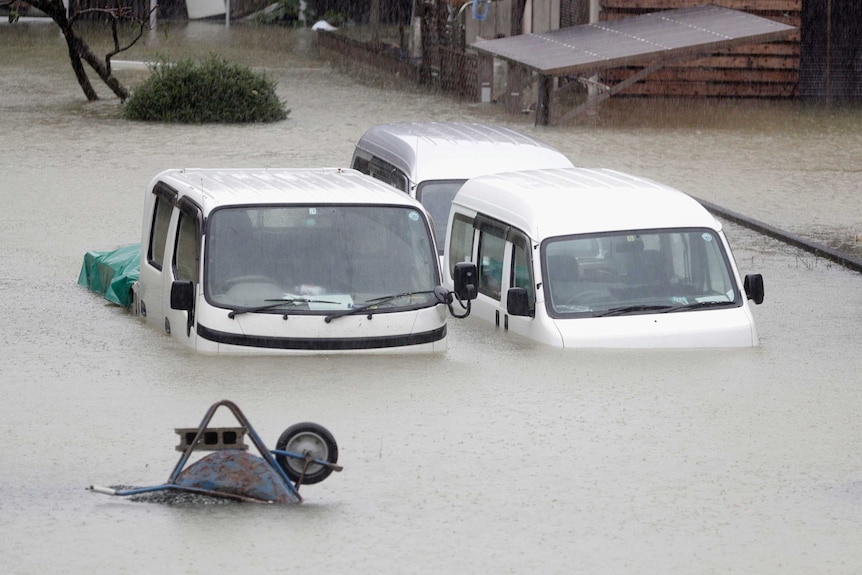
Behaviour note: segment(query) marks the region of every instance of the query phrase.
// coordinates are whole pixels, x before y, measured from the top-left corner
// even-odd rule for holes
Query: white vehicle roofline
[[[634,229],[693,227],[706,227],[721,231],[721,223],[692,197],[678,190],[651,180],[607,169],[570,168],[534,170],[486,175],[471,179],[456,194],[453,204],[485,214],[499,214],[504,221],[525,231],[538,241],[551,237],[568,234],[575,230],[579,233],[593,233]]]
[[[205,215],[215,208],[226,205],[287,204],[361,204],[402,205],[424,210],[419,202],[381,182],[366,177],[356,170],[344,168],[272,169],[257,168],[219,169],[184,168],[163,171],[151,180],[150,189],[160,182],[173,188],[180,197],[188,196],[201,206]]]
[[[413,185],[429,180],[454,179],[467,179],[478,175],[515,169],[529,169],[542,167],[557,168],[571,167],[572,163],[564,154],[541,140],[505,127],[474,123],[444,122],[385,123],[368,129],[358,142],[356,147],[389,163],[408,175]]]

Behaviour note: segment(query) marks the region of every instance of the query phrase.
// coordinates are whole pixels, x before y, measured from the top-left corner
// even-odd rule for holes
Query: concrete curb
[[[816,256],[826,258],[854,271],[862,272],[862,260],[853,257],[829,247],[783,230],[698,198],[694,198],[713,214],[763,234],[812,253]]]

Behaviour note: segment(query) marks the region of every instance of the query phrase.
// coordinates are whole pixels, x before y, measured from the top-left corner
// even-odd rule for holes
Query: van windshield
[[[466,180],[458,180],[434,181],[426,181],[419,184],[416,193],[416,197],[423,205],[430,214],[438,247],[438,251],[442,256],[447,234],[447,226],[450,209],[453,199]]]
[[[685,229],[630,231],[612,234],[580,235],[553,238],[542,245],[542,267],[547,310],[552,317],[612,316],[647,313],[661,313],[721,307],[736,307],[742,305],[741,296],[734,281],[731,267],[718,232],[705,228]]]
[[[346,310],[392,294],[405,294],[374,307],[376,312],[436,305],[433,289],[439,284],[438,262],[425,215],[408,206],[313,206],[261,206],[214,209],[207,221],[204,289],[208,301],[215,306],[239,310],[254,308],[275,313],[329,313],[333,310]]]

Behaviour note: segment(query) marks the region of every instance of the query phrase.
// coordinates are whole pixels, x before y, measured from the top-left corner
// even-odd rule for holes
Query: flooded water
[[[347,166],[354,143],[371,124],[407,120],[495,121],[536,135],[562,149],[576,164],[614,168],[658,179],[712,202],[811,238],[853,251],[862,226],[858,193],[862,186],[862,113],[852,109],[808,109],[796,103],[610,102],[598,115],[564,127],[536,128],[529,116],[508,116],[497,108],[434,95],[373,71],[345,73],[338,60],[316,54],[310,33],[201,23],[161,29],[122,57],[130,61],[215,51],[273,74],[292,113],[284,123],[242,126],[181,126],[136,124],[117,119],[115,98],[87,104],[73,77],[60,33],[47,24],[0,25],[0,246],[3,319],[0,323],[0,432],[0,555],[5,573],[281,573],[300,568],[318,573],[858,573],[862,560],[862,396],[859,321],[862,311],[862,276],[737,226],[727,227],[742,273],[761,272],[766,282],[766,301],[754,310],[763,345],[750,351],[559,351],[516,340],[470,320],[450,322],[450,350],[441,356],[393,357],[214,358],[195,356],[75,284],[84,252],[139,242],[143,192],[154,174],[171,167]],[[87,485],[155,485],[167,480],[177,460],[175,427],[196,426],[211,403],[225,398],[237,402],[268,445],[290,424],[310,419],[335,433],[345,471],[302,491],[306,502],[288,508],[247,504],[179,508],[90,494]],[[130,86],[143,77],[131,69],[120,74]]]

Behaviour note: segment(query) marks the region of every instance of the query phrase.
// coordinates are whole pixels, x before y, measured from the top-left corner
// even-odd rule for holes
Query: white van
[[[656,182],[610,170],[573,168],[498,174],[471,179],[459,191],[452,204],[445,257],[447,276],[452,283],[457,262],[468,261],[478,264],[478,296],[472,306],[472,315],[503,329],[556,347],[749,347],[759,343],[748,299],[761,304],[764,286],[760,274],[740,276],[720,223],[692,197]]]
[[[357,171],[345,169],[187,169],[165,171],[154,178],[145,194],[139,279],[133,288],[133,308],[151,324],[194,350],[207,353],[396,352],[436,352],[446,350],[447,304],[453,315],[451,294],[442,287],[438,257],[427,213],[417,201]]]
[[[419,200],[430,213],[441,254],[446,233],[446,224],[452,199],[460,187],[467,179],[481,175],[518,170],[574,167],[568,158],[558,150],[537,139],[505,127],[468,123],[421,122],[417,123],[395,123],[375,126],[366,131],[356,145],[351,164],[353,168],[387,183]]]

